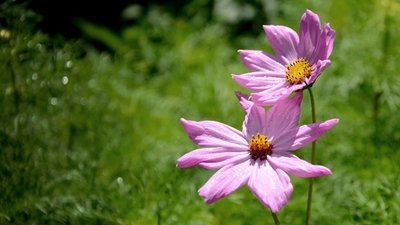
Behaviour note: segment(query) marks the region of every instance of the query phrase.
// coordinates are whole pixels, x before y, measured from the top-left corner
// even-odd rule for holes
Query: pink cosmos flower
[[[242,131],[221,123],[213,121],[202,121],[198,122],[181,119],[182,125],[190,138],[199,148],[184,155],[178,159],[177,166],[182,168],[194,166],[198,166],[208,169],[214,169],[218,170],[198,191],[207,203],[212,203],[221,198],[230,194],[243,185],[247,185],[252,192],[262,204],[273,212],[279,211],[288,201],[292,193],[293,187],[287,174],[300,177],[317,177],[331,174],[330,170],[325,167],[311,164],[295,156],[291,152],[315,140],[338,123],[338,118],[308,125],[298,126],[302,93],[298,92],[292,99],[284,99],[276,104],[267,112],[261,107],[248,100],[244,95],[237,94],[242,107],[246,112]]]
[[[274,55],[258,50],[239,50],[241,58],[244,63],[252,72],[247,73],[240,75],[232,75],[232,78],[240,85],[252,91],[252,100],[261,105],[272,105],[279,100],[287,97],[293,92],[312,85],[323,70],[330,65],[329,57],[332,51],[335,36],[335,32],[328,23],[321,28],[320,21],[318,15],[307,9],[301,19],[300,26],[298,34],[290,28],[284,26],[270,25],[263,26],[265,32],[268,40],[276,55]]]

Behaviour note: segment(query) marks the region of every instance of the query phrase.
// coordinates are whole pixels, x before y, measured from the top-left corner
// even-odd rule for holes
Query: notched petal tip
[[[304,176],[307,177],[314,177],[327,176],[332,175],[332,171],[328,168],[324,166],[318,165],[311,165],[315,168],[317,168],[312,172],[314,173],[310,173],[309,176]]]
[[[248,50],[240,49],[238,51],[239,54],[245,56],[251,53],[249,52],[252,50]]]
[[[177,160],[176,165],[177,168],[182,168],[180,169],[192,167],[197,165],[196,163],[192,162],[185,157],[186,158],[182,158],[185,156],[183,156]]]
[[[249,97],[250,96],[246,95],[239,91],[235,91],[235,94],[238,99],[239,100],[244,99],[248,99]]]
[[[251,56],[251,51],[249,50],[238,50],[238,52],[242,61],[244,62],[246,61],[245,58],[249,56],[250,54]]]
[[[331,170],[328,168],[324,167],[324,171],[323,169],[322,174],[324,176],[328,176],[333,174]]]
[[[337,118],[333,118],[335,119],[330,119],[326,121],[321,124],[321,127],[328,129],[331,129],[332,128],[339,123],[340,120]]]
[[[309,176],[302,176],[305,177],[314,177],[327,176],[332,175],[332,171],[328,168],[320,165],[311,165],[315,168],[313,172],[309,174],[307,175]],[[300,175],[299,177],[301,177]]]
[[[285,27],[282,25],[274,25],[269,24],[261,26],[263,27],[264,31],[266,31],[270,29],[281,27]]]
[[[327,34],[327,36],[331,36],[336,34],[336,32],[330,25],[330,23],[325,23],[323,27],[324,30]]]
[[[243,110],[247,111],[254,103],[250,100],[249,101],[249,96],[242,93],[238,91],[236,91],[235,94]]]
[[[177,160],[176,165],[176,167],[179,168],[186,168],[190,166],[185,165],[185,161],[181,159],[183,158],[181,157]]]
[[[179,119],[182,125],[186,124],[186,123],[189,121],[184,118],[182,117]]]
[[[232,73],[231,78],[240,85],[244,87],[246,87],[247,82],[248,84],[248,78],[247,80],[245,76],[247,75],[241,75],[233,74]]]
[[[308,23],[312,23],[320,28],[321,24],[319,15],[312,11],[308,9],[303,13],[301,20],[301,23],[308,22]]]
[[[241,86],[245,86],[247,82],[247,81],[243,76],[245,75],[231,74],[231,78],[237,83]]]
[[[196,143],[195,138],[203,133],[204,133],[204,128],[198,125],[198,122],[184,119],[185,118],[181,118],[180,121],[189,138],[193,141],[192,142]]]
[[[293,35],[296,37],[298,38],[297,34],[292,28],[282,25],[263,25],[263,29],[267,37],[272,34],[275,38],[280,39],[281,37],[282,41],[288,41],[283,39],[290,39],[291,37],[289,36]],[[272,44],[271,42],[270,44]],[[285,47],[287,47],[286,45]]]
[[[340,119],[338,118],[333,118],[335,119],[330,119],[336,124],[340,122]]]
[[[264,51],[258,50],[239,49],[238,52],[242,58],[254,54],[262,53]]]
[[[334,118],[336,119],[330,119],[320,123],[319,124],[318,126],[314,128],[316,133],[315,133],[318,137],[320,136],[331,129],[337,124],[338,124],[339,120],[340,119]],[[318,124],[317,122],[316,124]]]
[[[187,132],[188,128],[190,125],[190,121],[186,120],[185,118],[181,117],[180,120],[180,122],[186,132]]]
[[[315,16],[320,17],[318,15],[311,10],[310,9],[306,9],[304,13],[305,14],[311,16]]]
[[[253,103],[249,98],[249,96],[238,91],[236,91],[235,94],[240,104],[244,110],[248,109]]]
[[[208,204],[211,204],[218,200],[220,198],[209,198],[208,194],[207,194],[201,187],[198,191],[199,196],[202,197],[204,202]]]
[[[187,131],[191,129],[189,128],[192,127],[194,122],[196,121],[185,120],[187,119],[184,118],[180,118],[181,125],[182,125],[185,130],[185,131],[189,132]]]
[[[321,23],[320,25],[320,20],[319,15],[308,9],[303,13],[303,14],[300,21],[300,24],[304,25],[306,24],[313,25],[315,30],[315,31],[320,30]],[[319,29],[315,29],[318,28],[320,28]]]

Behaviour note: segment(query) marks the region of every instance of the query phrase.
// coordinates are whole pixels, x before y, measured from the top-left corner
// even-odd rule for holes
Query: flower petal
[[[224,166],[234,163],[241,162],[249,158],[249,154],[248,151],[227,149],[219,147],[217,148],[202,148],[191,151],[180,157],[177,161],[177,167],[184,168],[194,166],[200,166],[207,169],[218,169]]]
[[[301,56],[301,57],[305,57],[309,59],[312,55],[315,49],[321,34],[321,28],[319,16],[313,12],[309,10],[306,10],[301,19],[299,30],[299,52]]]
[[[289,130],[285,132],[275,139],[274,146],[273,150],[277,152],[279,151],[283,151],[296,150],[312,142],[317,139],[326,132],[339,122],[339,119],[331,119],[326,121],[307,125],[300,126],[300,127]]]
[[[264,126],[266,127],[266,133],[272,142],[273,138],[280,135],[279,134],[283,133],[287,130],[292,129],[298,126],[298,124],[300,113],[300,105],[303,97],[302,92],[297,92],[293,98],[286,98],[281,100],[272,106],[266,114],[266,118]]]
[[[272,55],[258,50],[239,50],[240,55],[243,62],[247,67],[253,71],[284,71],[285,69],[284,65],[281,64],[285,63],[279,60],[279,59]]]
[[[280,85],[286,82],[285,74],[284,72],[266,71],[256,71],[258,72],[253,72],[247,73],[240,75],[232,75],[232,78],[240,85],[248,89],[255,91],[260,91],[273,87],[277,85]]]
[[[284,82],[284,83],[274,86],[262,91],[254,93],[251,94],[252,100],[257,104],[265,106],[269,106],[273,105],[280,100],[284,98],[287,98],[293,91],[300,90],[305,86],[305,84],[291,85],[287,82]]]
[[[331,28],[329,24],[326,24],[323,28],[322,32],[319,39],[312,57],[310,58],[311,62],[311,64],[313,64],[319,60],[323,60],[328,59],[333,49],[333,47],[335,36],[335,31]]]
[[[255,103],[250,100],[249,101],[249,96],[242,93],[238,91],[236,92],[235,93],[235,94],[243,110],[247,113],[250,108],[250,107]]]
[[[241,163],[250,159],[250,156],[248,152],[242,152],[241,154],[223,161],[214,161],[212,160],[204,162],[199,163],[198,166],[199,166],[206,169],[212,170],[219,169],[226,166]]]
[[[207,203],[213,203],[221,198],[230,194],[236,190],[243,185],[247,183],[248,180],[251,173],[251,166],[249,165],[250,161],[246,161],[239,164],[223,167],[219,170],[200,188],[198,192],[200,196],[202,196]]]
[[[332,62],[328,59],[324,60],[320,60],[316,63],[315,68],[310,76],[304,81],[308,84],[313,84],[315,81],[317,79],[324,69],[328,67],[331,63]]]
[[[333,173],[329,169],[323,166],[317,165],[313,165],[303,160],[292,154],[288,153],[276,153],[267,158],[273,168],[278,169],[278,168],[293,176],[302,177],[316,177],[330,175]]]
[[[277,55],[277,58],[282,57],[286,64],[298,58],[297,47],[299,43],[299,38],[297,33],[290,28],[285,26],[269,25],[264,25],[263,27],[269,42],[271,46]]]
[[[260,105],[252,104],[247,111],[243,124],[243,133],[246,138],[249,141],[251,139],[252,135],[254,135],[258,133],[265,134],[265,126],[266,113],[263,107],[259,106]]]
[[[247,150],[248,143],[244,138],[241,132],[227,125],[218,122],[212,121],[201,121],[199,122],[186,120],[183,118],[181,118],[181,122],[183,126],[189,137],[193,142],[201,147],[222,147],[230,149]]]
[[[282,184],[282,189],[287,197],[289,200],[293,191],[293,187],[291,183],[290,178],[287,173],[282,170],[278,168],[276,169],[274,169],[277,173],[280,180]]]
[[[286,174],[280,171],[276,171],[265,161],[259,161],[259,160],[254,163],[253,169],[248,182],[249,187],[252,192],[263,205],[268,208],[274,213],[279,211],[288,201],[290,199],[293,188],[289,178]]]

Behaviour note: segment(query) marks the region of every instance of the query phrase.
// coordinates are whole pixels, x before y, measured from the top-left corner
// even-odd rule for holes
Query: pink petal
[[[336,34],[334,29],[331,28],[329,23],[325,25],[323,29],[323,34],[326,34],[326,39],[324,43],[325,43],[324,49],[326,49],[326,55],[323,55],[320,57],[322,58],[325,56],[325,58],[328,58],[332,52],[333,51],[333,47]]]
[[[333,173],[329,169],[323,166],[313,165],[303,160],[292,154],[288,153],[274,153],[268,159],[272,167],[276,169],[278,168],[293,176],[302,177],[316,177],[330,175]]]
[[[275,169],[273,168],[277,173],[280,180],[282,184],[282,188],[284,192],[288,199],[290,199],[291,195],[293,191],[293,187],[291,183],[290,178],[287,173],[280,169],[279,168]]]
[[[295,85],[291,85],[287,82],[284,82],[284,83],[274,86],[262,91],[254,93],[251,94],[252,100],[257,104],[265,106],[269,106],[273,105],[280,100],[284,98],[287,98],[293,91],[300,90],[306,85],[304,84]]]
[[[292,129],[285,132],[275,139],[273,145],[274,146],[273,151],[277,152],[280,151],[284,151],[295,150],[300,148],[312,142],[317,139],[326,132],[339,122],[339,119],[331,119],[323,122],[306,125],[301,126],[297,128]]]
[[[319,16],[313,12],[309,10],[306,10],[301,19],[299,31],[299,52],[302,57],[310,58],[315,49],[321,34],[321,28]]]
[[[249,140],[250,140],[252,135],[254,135],[258,133],[265,134],[265,125],[266,113],[263,107],[254,104],[250,106],[250,107],[247,111],[244,122],[243,123],[243,133],[248,141]]]
[[[253,72],[247,73],[240,75],[232,75],[232,78],[240,85],[248,89],[255,91],[259,91],[267,89],[283,83],[286,82],[285,73],[286,72],[264,71],[256,71],[258,72]]]
[[[284,26],[268,25],[264,25],[263,27],[269,42],[274,50],[278,57],[283,57],[283,59],[286,59],[285,64],[298,58],[297,47],[299,43],[299,38],[296,32],[289,28]]]
[[[272,106],[270,110],[266,114],[267,118],[266,118],[264,126],[266,127],[266,133],[271,140],[276,136],[282,133],[287,130],[297,127],[299,119],[300,113],[300,106],[302,99],[302,92],[297,92],[293,98],[285,98],[281,100]]]
[[[236,93],[235,91],[235,94],[242,108],[245,112],[248,112],[249,108],[255,103],[250,100],[249,101],[249,96],[246,95],[242,93],[237,91]]]
[[[207,169],[218,169],[224,166],[234,163],[241,162],[249,158],[249,154],[248,151],[236,150],[222,148],[218,147],[219,148],[203,148],[197,149],[187,153],[178,159],[177,164],[178,167],[183,168],[194,166],[200,166]]]
[[[250,161],[246,161],[239,164],[223,167],[214,174],[198,191],[200,196],[202,196],[207,203],[213,203],[221,198],[230,194],[236,190],[240,187],[247,183],[251,172],[251,166],[249,165]]]
[[[280,171],[276,171],[265,161],[256,161],[253,167],[253,169],[248,182],[248,186],[252,192],[257,198],[265,207],[270,209],[274,213],[279,211],[288,201],[290,199],[293,188],[290,181],[289,177],[284,173]]]
[[[319,60],[316,64],[312,73],[310,77],[305,80],[306,83],[309,84],[313,84],[315,81],[319,76],[322,72],[326,68],[331,64],[331,61],[328,59],[324,60]]]
[[[183,118],[181,118],[181,122],[183,126],[189,137],[193,142],[201,147],[224,147],[224,148],[241,150],[245,151],[248,147],[247,148],[248,143],[244,138],[241,132],[231,127],[221,123],[213,121],[201,121],[199,122],[186,120]]]
[[[333,47],[335,36],[335,31],[331,28],[329,24],[326,24],[323,29],[316,47],[312,57],[310,58],[311,62],[311,64],[313,64],[319,60],[323,60],[327,59],[330,55],[333,49]]]
[[[284,65],[281,64],[285,62],[280,62],[280,60],[274,56],[265,52],[256,50],[239,50],[240,55],[242,60],[247,67],[253,71],[284,71],[285,69]]]
[[[199,166],[206,169],[212,170],[219,169],[223,167],[225,167],[229,165],[234,165],[240,163],[241,163],[250,159],[250,155],[247,153],[243,153],[241,154],[236,156],[232,158],[222,161],[212,161],[212,160],[204,162],[199,163],[198,166]]]

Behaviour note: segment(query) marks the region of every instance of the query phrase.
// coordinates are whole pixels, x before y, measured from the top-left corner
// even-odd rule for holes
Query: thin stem
[[[310,178],[309,181],[308,193],[307,208],[306,214],[305,225],[308,225],[309,223],[311,212],[312,193],[313,191],[313,178]],[[307,89],[309,93],[310,97],[311,104],[312,122],[315,123],[316,121],[315,102],[314,97],[310,86]],[[313,142],[312,143],[311,162],[313,164],[315,163],[316,153],[316,141],[315,141]]]
[[[271,210],[271,212],[275,225],[280,225],[280,223],[276,213],[273,213]]]
[[[316,123],[316,116],[315,103],[314,96],[312,92],[311,87],[307,88],[308,91],[310,96],[311,106],[312,119],[312,123]],[[316,160],[316,141],[315,141],[313,142],[312,143],[312,148],[311,163],[314,164]]]

